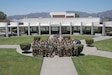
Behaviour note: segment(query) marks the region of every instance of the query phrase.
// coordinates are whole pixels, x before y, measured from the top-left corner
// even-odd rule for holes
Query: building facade
[[[5,28],[5,34],[7,38],[9,35],[10,34],[11,35],[16,33],[18,37],[19,36],[22,34],[26,34],[29,35],[29,36],[34,34],[38,35],[47,34],[51,35],[52,34],[60,34],[58,35],[67,34],[74,35],[76,34],[81,35],[86,34],[95,35],[95,33],[101,33],[101,35],[105,35],[106,26],[107,27],[111,27],[112,22],[103,22],[103,24],[100,24],[100,18],[96,17],[96,18],[91,17],[85,18],[75,18],[75,13],[71,13],[59,12],[52,12],[50,13],[51,17],[52,18],[26,18],[21,20],[21,22],[16,22],[18,21],[12,22],[10,22],[10,24],[4,22],[0,22],[0,28]]]

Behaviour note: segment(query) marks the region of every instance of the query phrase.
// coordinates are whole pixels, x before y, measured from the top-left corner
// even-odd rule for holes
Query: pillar
[[[12,36],[12,27],[10,27],[10,30]]]
[[[61,24],[60,22],[60,28],[59,33],[61,36],[62,33],[61,28]]]
[[[105,36],[105,23],[103,23],[102,30],[102,35]]]
[[[40,23],[39,24],[39,35],[41,35]]]
[[[94,35],[94,23],[92,21],[91,30],[91,35]]]
[[[83,22],[81,22],[80,29],[80,33],[82,36],[83,32]]]
[[[5,23],[5,32],[7,38],[8,36],[8,25],[9,24]]]
[[[28,23],[28,36],[30,36],[30,23]]]
[[[17,23],[17,36],[19,36],[19,23]]]
[[[72,35],[72,21],[70,24],[70,35]]]
[[[51,35],[51,23],[49,23],[49,35]]]

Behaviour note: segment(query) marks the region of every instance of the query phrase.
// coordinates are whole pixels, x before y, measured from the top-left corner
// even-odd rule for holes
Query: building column
[[[10,27],[10,30],[12,36],[12,27]]]
[[[5,23],[5,32],[7,38],[8,36],[8,25],[9,24]]]
[[[41,35],[40,23],[39,24],[39,35]]]
[[[70,24],[70,35],[72,35],[72,21]]]
[[[62,33],[61,28],[61,24],[60,22],[60,27],[59,32],[60,36]]]
[[[19,23],[17,23],[17,36],[19,36]]]
[[[84,34],[83,33],[83,22],[81,22],[80,29],[80,35]]]
[[[28,36],[30,36],[30,23],[28,23]]]
[[[103,23],[102,31],[102,35],[105,36],[105,23]]]
[[[49,23],[49,35],[51,35],[51,23]]]
[[[94,23],[92,21],[91,30],[91,35],[94,35]]]

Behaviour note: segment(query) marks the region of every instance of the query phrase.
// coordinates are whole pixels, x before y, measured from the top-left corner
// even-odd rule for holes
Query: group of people
[[[49,57],[53,57],[51,56],[58,55],[59,57],[68,56],[78,56],[78,46],[74,41],[74,40],[69,39],[65,38],[67,39],[63,39],[59,40],[58,38],[51,38],[53,39],[43,40],[35,40],[32,47],[33,53],[34,56]]]

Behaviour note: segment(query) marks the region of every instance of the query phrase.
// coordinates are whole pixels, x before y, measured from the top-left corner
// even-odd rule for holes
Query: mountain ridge
[[[80,17],[90,17],[88,16],[94,17],[98,17],[105,18],[103,17],[108,18],[112,18],[112,10],[108,10],[106,11],[95,13],[90,13],[78,11],[65,11],[68,13],[76,13],[80,15]],[[50,16],[49,12],[39,12],[35,13],[31,13],[24,15],[16,15],[8,16],[8,19],[22,19],[27,17],[28,18],[50,18]]]

